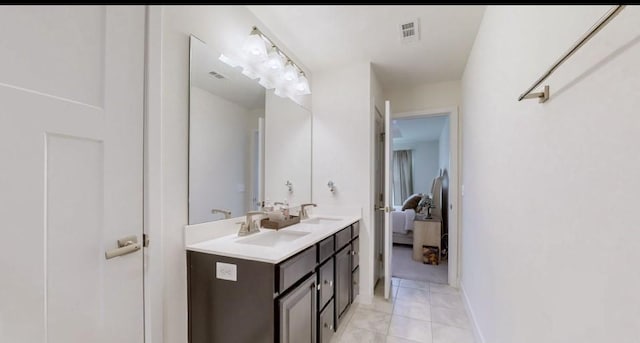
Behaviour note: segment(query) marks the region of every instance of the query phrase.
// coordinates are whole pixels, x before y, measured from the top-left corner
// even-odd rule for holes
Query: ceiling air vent
[[[400,28],[401,40],[404,43],[412,42],[416,41],[420,39],[419,28],[419,22],[417,18],[413,20],[399,25]]]
[[[219,73],[215,71],[210,71],[209,74],[210,76],[215,78],[218,79],[225,79],[226,77]]]

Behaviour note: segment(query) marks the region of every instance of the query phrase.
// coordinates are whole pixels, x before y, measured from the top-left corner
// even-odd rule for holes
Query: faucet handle
[[[231,211],[227,210],[214,208],[214,209],[211,210],[211,213],[214,214],[219,213],[223,214],[225,219],[227,219],[231,218]]]

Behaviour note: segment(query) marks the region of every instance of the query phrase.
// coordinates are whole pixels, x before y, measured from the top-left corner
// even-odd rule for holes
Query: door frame
[[[163,177],[162,158],[162,132],[163,128],[162,117],[162,6],[155,6],[145,5],[146,27],[145,33],[144,104],[144,151],[143,155],[144,167],[143,181],[144,193],[143,221],[144,227],[143,231],[149,239],[149,246],[143,248],[144,266],[143,270],[144,314],[144,343],[163,343],[164,311],[164,265],[162,237],[163,219],[163,200],[162,181]]]
[[[449,236],[448,283],[450,286],[458,288],[460,279],[461,247],[460,241],[461,233],[461,195],[460,191],[461,187],[461,170],[460,166],[461,156],[461,152],[459,112],[458,106],[453,105],[448,107],[431,108],[415,111],[395,113],[392,112],[392,119],[426,118],[447,115],[449,116],[450,135],[449,139],[450,149],[449,193],[449,213],[454,213],[454,221],[449,215]]]

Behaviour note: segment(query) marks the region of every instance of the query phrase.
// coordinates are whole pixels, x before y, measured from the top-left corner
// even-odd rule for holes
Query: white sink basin
[[[279,231],[271,231],[244,238],[239,239],[235,241],[235,243],[256,245],[260,246],[273,247],[289,243],[298,239],[310,233],[311,232],[291,231],[287,231],[281,230]]]
[[[338,218],[318,217],[314,217],[307,220],[302,221],[302,223],[311,224],[320,224],[333,222],[342,220]]]

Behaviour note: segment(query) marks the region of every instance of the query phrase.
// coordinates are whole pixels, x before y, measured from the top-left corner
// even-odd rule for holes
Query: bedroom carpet
[[[447,284],[448,280],[447,274],[448,270],[447,261],[441,261],[439,265],[435,266],[412,260],[412,247],[409,245],[393,244],[392,261],[392,276],[405,279],[421,281],[426,281],[434,283]]]

